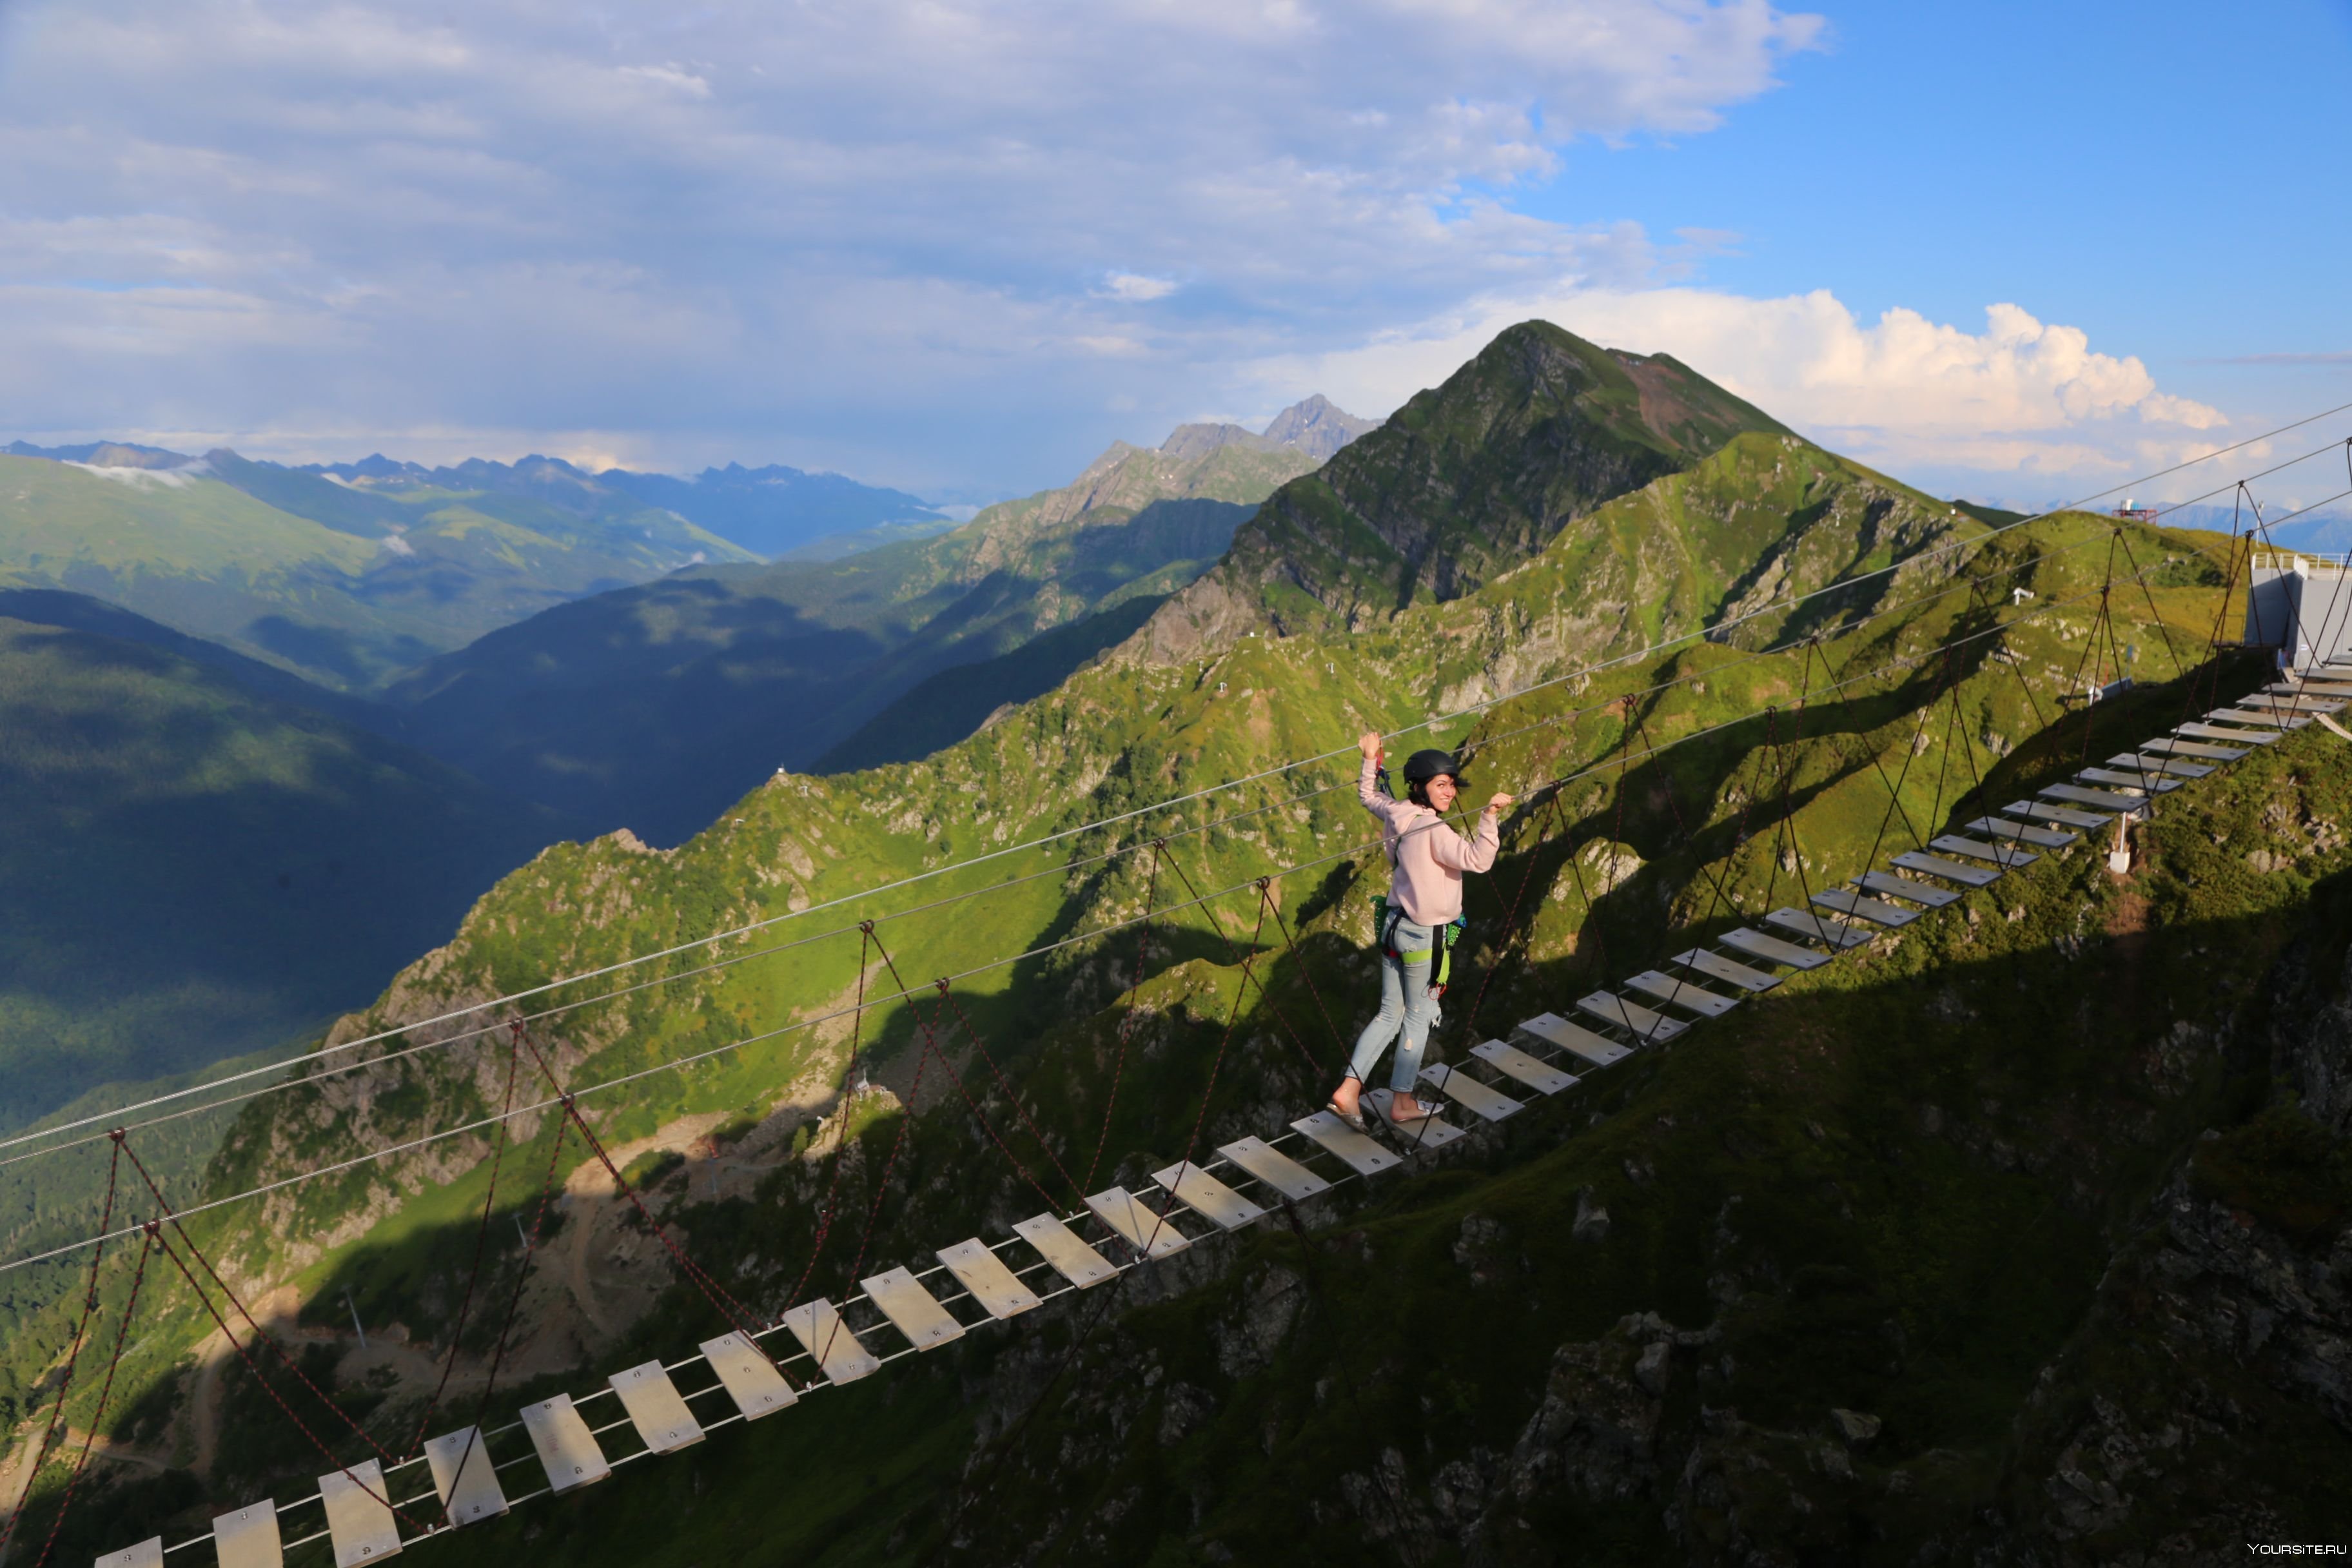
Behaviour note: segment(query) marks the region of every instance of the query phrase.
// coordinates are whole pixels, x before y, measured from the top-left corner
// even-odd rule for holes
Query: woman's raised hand
[[[1487,814],[1497,814],[1513,804],[1516,797],[1508,794],[1497,793],[1492,796],[1486,808]]]
[[[1377,761],[1383,749],[1382,736],[1377,731],[1366,731],[1359,739],[1359,749],[1365,757]]]

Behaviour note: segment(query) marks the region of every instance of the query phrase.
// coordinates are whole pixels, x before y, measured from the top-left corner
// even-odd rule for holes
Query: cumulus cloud
[[[42,0],[0,11],[1,426],[18,430],[218,428],[291,450],[323,432],[456,428],[612,431],[676,464],[715,456],[778,457],[919,484],[996,464],[982,483],[1052,479],[1106,438],[1100,412],[1122,397],[1171,418],[1221,398],[1241,357],[1352,342],[1486,290],[1575,274],[1630,283],[1654,260],[1638,234],[1545,222],[1513,207],[1512,193],[1553,174],[1569,142],[1705,133],[1820,38],[1820,21],[1758,0],[837,0],[633,10],[490,0],[453,11],[384,0]],[[1034,454],[1034,472],[1001,471],[1013,449]],[[1138,303],[1154,305],[1150,337],[1133,329]]]
[[[1766,300],[1685,286],[1635,289],[1572,286],[1529,295],[1481,300],[1475,306],[1338,353],[1267,358],[1252,370],[1270,399],[1293,387],[1318,386],[1347,406],[1384,411],[1440,379],[1514,321],[1546,319],[1596,342],[1644,353],[1665,352],[1829,447],[1906,475],[1964,471],[2086,480],[2158,468],[2221,444],[2208,435],[2228,424],[2219,409],[2160,391],[2140,359],[2095,351],[2080,328],[2043,322],[2015,303],[1992,304],[1979,332],[1897,308],[1867,323],[1826,289]]]

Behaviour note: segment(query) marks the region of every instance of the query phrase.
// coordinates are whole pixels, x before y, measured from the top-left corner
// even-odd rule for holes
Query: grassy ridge
[[[392,499],[221,454],[184,471],[88,468],[33,458],[0,455],[0,577],[22,585],[83,592],[342,690],[365,690],[399,670],[559,601],[657,576],[689,561],[745,561],[749,552],[656,510],[617,496],[622,505],[582,514],[537,498],[484,492],[408,491]]]

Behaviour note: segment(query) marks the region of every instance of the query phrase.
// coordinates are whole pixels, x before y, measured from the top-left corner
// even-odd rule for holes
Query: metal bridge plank
[[[402,1546],[379,1461],[371,1459],[318,1478],[318,1486],[329,1528],[336,1568],[359,1568],[400,1552]]]
[[[2238,746],[2256,746],[2272,744],[2282,737],[2278,732],[2231,729],[2200,721],[2189,721],[2174,727],[2173,734],[2200,740],[2226,742]]]
[[[434,1485],[452,1525],[461,1526],[504,1515],[509,1507],[498,1482],[494,1467],[478,1427],[466,1427],[426,1441],[425,1450]]]
[[[700,1343],[698,1348],[747,1422],[760,1418],[797,1403],[797,1393],[765,1352],[739,1331]]]
[[[606,1479],[611,1474],[609,1464],[568,1394],[560,1394],[549,1399],[524,1406],[519,1414],[547,1476],[551,1492],[561,1493]]]
[[[2109,757],[2108,765],[2125,773],[2145,775],[2164,774],[2191,780],[2207,776],[2217,770],[2211,765],[2154,755],[2127,752]]]
[[[704,1433],[657,1359],[612,1374],[608,1380],[646,1446],[656,1452],[671,1452],[703,1441]]]
[[[1632,1054],[1631,1048],[1570,1020],[1549,1012],[1520,1022],[1517,1030],[1573,1056],[1593,1068],[1606,1068],[1622,1060]]]
[[[1152,1173],[1153,1181],[1194,1212],[1227,1231],[1238,1229],[1262,1218],[1266,1211],[1204,1171],[1196,1163],[1188,1162],[1164,1168]]]
[[[2014,868],[2032,864],[2041,857],[2036,854],[2004,844],[2000,845],[1948,834],[1931,838],[1929,847],[1994,862],[2007,868]]]
[[[94,1559],[93,1568],[164,1568],[165,1561],[161,1536],[157,1536]]]
[[[1086,1197],[1087,1207],[1108,1227],[1137,1252],[1155,1259],[1183,1250],[1192,1241],[1170,1219],[1144,1205],[1122,1184]]]
[[[1828,962],[1828,956],[1769,934],[1744,928],[1735,928],[1716,939],[1721,943],[1748,955],[1801,969],[1810,970]]]
[[[1873,870],[1856,879],[1858,885],[1868,890],[1922,903],[1933,908],[1940,908],[1958,900],[1962,896],[1950,890],[1888,873]]]
[[[1673,1040],[1689,1026],[1685,1023],[1666,1017],[1648,1007],[1604,991],[1597,991],[1577,1000],[1578,1009],[1606,1023],[1618,1025],[1637,1035],[1645,1044]]]
[[[878,1370],[880,1363],[856,1337],[829,1300],[821,1297],[785,1311],[782,1321],[785,1326],[812,1355],[829,1382],[838,1385],[856,1381]]]
[[[218,1568],[283,1568],[283,1549],[278,1512],[274,1501],[263,1500],[215,1517],[212,1522]]]
[[[1042,1214],[1014,1224],[1013,1232],[1034,1247],[1070,1283],[1083,1289],[1114,1278],[1119,1270],[1071,1232],[1055,1215]]]
[[[2142,772],[2126,773],[2103,767],[2087,767],[2077,772],[2074,777],[2078,784],[2085,783],[2095,785],[2118,785],[2149,794],[2160,794],[2177,790],[2180,785],[2178,780],[2151,776]]]
[[[1706,949],[1693,949],[1675,955],[1669,961],[1696,970],[1711,977],[1740,987],[1750,992],[1759,993],[1773,988],[1780,983],[1780,977],[1742,964]]]
[[[1836,921],[1831,921],[1790,907],[1771,911],[1765,918],[1768,922],[1842,950],[1862,944],[1873,939],[1874,932]]]
[[[1526,1108],[1524,1104],[1444,1062],[1423,1065],[1419,1079],[1474,1114],[1489,1122],[1499,1121]]]
[[[1402,1164],[1401,1157],[1385,1149],[1364,1133],[1354,1131],[1327,1109],[1290,1122],[1292,1128],[1337,1157],[1360,1174],[1369,1176]]]
[[[2158,737],[2140,742],[2139,750],[2144,752],[2159,753],[2175,756],[2194,756],[2220,763],[2235,762],[2249,754],[2247,750],[2214,745],[2196,741],[2186,741],[2169,737]]]
[[[1624,985],[1661,1001],[1685,1008],[1709,1017],[1717,1017],[1736,1007],[1741,999],[1715,993],[1688,979],[1666,974],[1655,970],[1647,970],[1628,978]]]
[[[993,1320],[1006,1320],[1043,1304],[1041,1300],[1003,1261],[997,1254],[974,1237],[938,1251],[935,1255]]]
[[[1548,1096],[1563,1090],[1578,1082],[1577,1078],[1496,1039],[1472,1046],[1470,1054],[1510,1078]]]
[[[1810,901],[1843,915],[1856,917],[1886,926],[1899,928],[1918,919],[1921,911],[1905,909],[1880,900],[1865,897],[1843,888],[1832,888],[1811,895]]]
[[[926,1352],[963,1337],[964,1328],[908,1269],[900,1267],[861,1280],[861,1287],[890,1322],[918,1351]]]
[[[1971,887],[1986,886],[1999,879],[2000,872],[1966,865],[1948,859],[1911,850],[1893,857],[1890,863],[1900,868],[1958,881]]]
[[[1293,1202],[1304,1201],[1328,1190],[1332,1184],[1255,1136],[1247,1136],[1220,1147],[1218,1152],[1244,1172]]]
[[[1981,832],[1990,837],[2051,848],[2061,847],[2079,842],[2080,835],[2074,832],[2031,826],[1987,816],[1961,825],[1963,831]]]
[[[2114,819],[2111,816],[2103,816],[2040,801],[2019,801],[2011,803],[2001,809],[2012,816],[2042,821],[2054,822],[2074,828],[2094,829],[2108,826]]]

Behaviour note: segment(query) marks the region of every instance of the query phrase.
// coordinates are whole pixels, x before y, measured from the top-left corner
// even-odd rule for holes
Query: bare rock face
[[[2185,1173],[2175,1181],[2163,1201],[2168,1245],[2156,1254],[2152,1268],[2162,1308],[2179,1337],[2192,1339],[2258,1372],[2273,1387],[2322,1406],[2337,1425],[2352,1434],[2352,1232],[2345,1233],[2324,1255],[2307,1255],[2269,1226],[2193,1191]]]
[[[1542,1402],[1523,1429],[1511,1456],[1511,1490],[1522,1503],[1557,1488],[1594,1501],[1654,1494],[1662,1482],[1659,1439],[1674,1330],[1651,1314],[1623,1320],[1610,1334],[1595,1341],[1561,1345],[1556,1352]]]
[[[2296,1018],[2274,1043],[2273,1056],[2281,1077],[2294,1085],[2305,1111],[2339,1136],[2352,1135],[2352,992],[2339,984],[2335,995]],[[2346,976],[2352,979],[2352,960],[2347,960]]]
[[[1264,1370],[1293,1331],[1307,1300],[1305,1283],[1297,1274],[1278,1266],[1269,1266],[1252,1279],[1240,1310],[1232,1318],[1216,1325],[1213,1332],[1220,1368],[1227,1376],[1238,1378]]]

